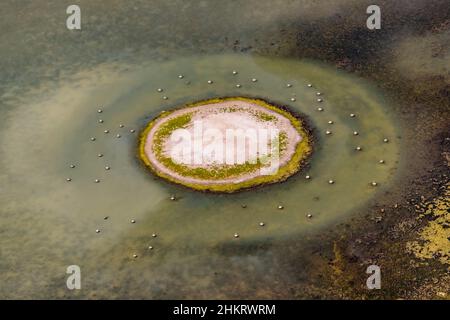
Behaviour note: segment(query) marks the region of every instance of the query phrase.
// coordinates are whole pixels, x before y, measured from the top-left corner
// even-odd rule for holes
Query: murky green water
[[[24,96],[19,106],[0,112],[5,120],[1,129],[0,221],[2,242],[0,267],[2,284],[1,295],[8,297],[89,297],[109,298],[122,297],[171,298],[221,296],[220,287],[226,279],[217,279],[216,275],[232,267],[262,275],[269,272],[263,261],[270,251],[256,257],[250,254],[224,255],[218,248],[230,245],[243,246],[266,243],[290,237],[326,231],[326,227],[347,217],[387,188],[394,175],[399,155],[398,133],[387,101],[372,87],[360,79],[310,61],[298,61],[236,55],[219,55],[184,58],[162,63],[148,63],[138,68],[121,65],[103,65],[77,75],[48,91],[38,89]],[[136,156],[138,133],[148,120],[163,110],[197,100],[228,95],[256,96],[287,106],[307,116],[315,130],[317,141],[310,167],[283,183],[233,195],[203,194],[170,184],[155,178],[142,167]],[[82,268],[83,290],[70,293],[65,286],[65,268],[73,263]],[[321,92],[324,101],[318,104],[316,92]],[[181,199],[170,202],[170,194],[175,194]],[[355,146],[362,146],[362,152],[355,151]],[[369,185],[373,181],[378,182],[376,187]]]

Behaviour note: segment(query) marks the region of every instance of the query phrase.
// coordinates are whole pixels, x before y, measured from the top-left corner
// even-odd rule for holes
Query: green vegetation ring
[[[200,191],[222,192],[230,193],[254,187],[283,181],[300,170],[302,164],[312,151],[312,137],[304,119],[294,115],[285,108],[276,106],[261,99],[238,97],[227,97],[199,101],[171,111],[164,111],[147,125],[140,135],[139,148],[139,157],[152,172],[164,179]]]

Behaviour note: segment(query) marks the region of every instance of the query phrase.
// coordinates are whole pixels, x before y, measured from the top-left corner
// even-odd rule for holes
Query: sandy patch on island
[[[146,137],[144,150],[149,161],[155,169],[182,182],[208,185],[213,184],[221,184],[238,183],[250,180],[261,175],[261,169],[228,178],[210,180],[184,176],[166,167],[158,160],[153,151],[154,136],[165,122],[185,114],[192,114],[191,122],[184,128],[192,135],[191,145],[202,142],[201,153],[204,147],[214,147],[213,144],[219,144],[226,145],[226,130],[253,130],[257,132],[264,130],[271,132],[277,131],[286,135],[286,141],[285,148],[279,156],[279,168],[287,164],[295,152],[297,144],[302,140],[302,136],[292,124],[290,120],[277,112],[270,110],[250,101],[231,100],[176,110],[166,117],[158,119]],[[195,135],[195,122],[201,123],[203,132],[207,130],[215,130],[221,132],[223,137],[220,141],[216,139],[200,138],[205,136]],[[246,139],[245,146],[235,143],[235,150],[236,156],[243,156],[247,161],[251,160],[250,145],[250,139]],[[163,142],[163,153],[174,160],[171,152],[180,142],[175,142],[169,137]],[[202,167],[210,169],[213,164],[212,159],[203,159],[202,163],[182,163],[190,168]],[[262,113],[270,116],[270,120],[265,120],[257,115]],[[198,156],[199,150],[192,149],[192,157]],[[230,108],[237,111],[229,112]],[[258,155],[264,156],[264,153]]]

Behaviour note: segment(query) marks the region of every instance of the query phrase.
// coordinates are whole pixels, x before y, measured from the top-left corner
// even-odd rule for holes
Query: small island
[[[164,111],[147,125],[140,135],[139,156],[143,162],[154,174],[168,181],[183,185],[192,189],[202,191],[230,193],[259,186],[283,181],[299,171],[305,160],[312,152],[312,137],[304,120],[288,111],[285,107],[280,107],[261,99],[241,97],[228,97],[205,100],[186,105],[171,111]]]

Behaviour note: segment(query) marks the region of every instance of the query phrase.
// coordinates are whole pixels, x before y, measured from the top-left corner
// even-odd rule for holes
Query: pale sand
[[[254,130],[263,129],[269,130],[276,129],[287,134],[287,143],[286,148],[280,156],[279,163],[280,168],[287,164],[295,152],[296,146],[303,139],[298,131],[294,128],[289,119],[278,113],[265,108],[249,101],[234,100],[212,103],[193,107],[180,109],[175,111],[169,115],[158,120],[149,132],[145,141],[145,152],[154,169],[163,173],[183,183],[201,184],[205,185],[214,184],[223,184],[238,183],[250,180],[261,175],[260,170],[240,175],[236,177],[232,177],[219,180],[207,180],[183,176],[169,169],[159,162],[152,151],[152,146],[155,134],[166,121],[187,113],[194,113],[190,123],[186,129],[194,136],[194,121],[202,121],[203,132],[207,129],[215,129],[221,131],[224,140],[215,142],[225,144],[225,133],[227,129],[256,129]],[[250,113],[252,111],[260,111],[275,117],[277,120],[266,121],[262,120]],[[170,156],[174,144],[169,137],[164,143],[163,150],[166,156]],[[249,146],[247,141],[244,150],[237,149],[236,153],[242,153],[246,160],[250,160],[248,152]],[[202,165],[196,164],[186,165],[192,168],[199,167],[210,168],[210,163],[204,161]],[[224,112],[220,110],[229,107],[237,107],[240,111],[230,112]],[[207,145],[211,146],[212,140],[203,142],[203,146]]]

